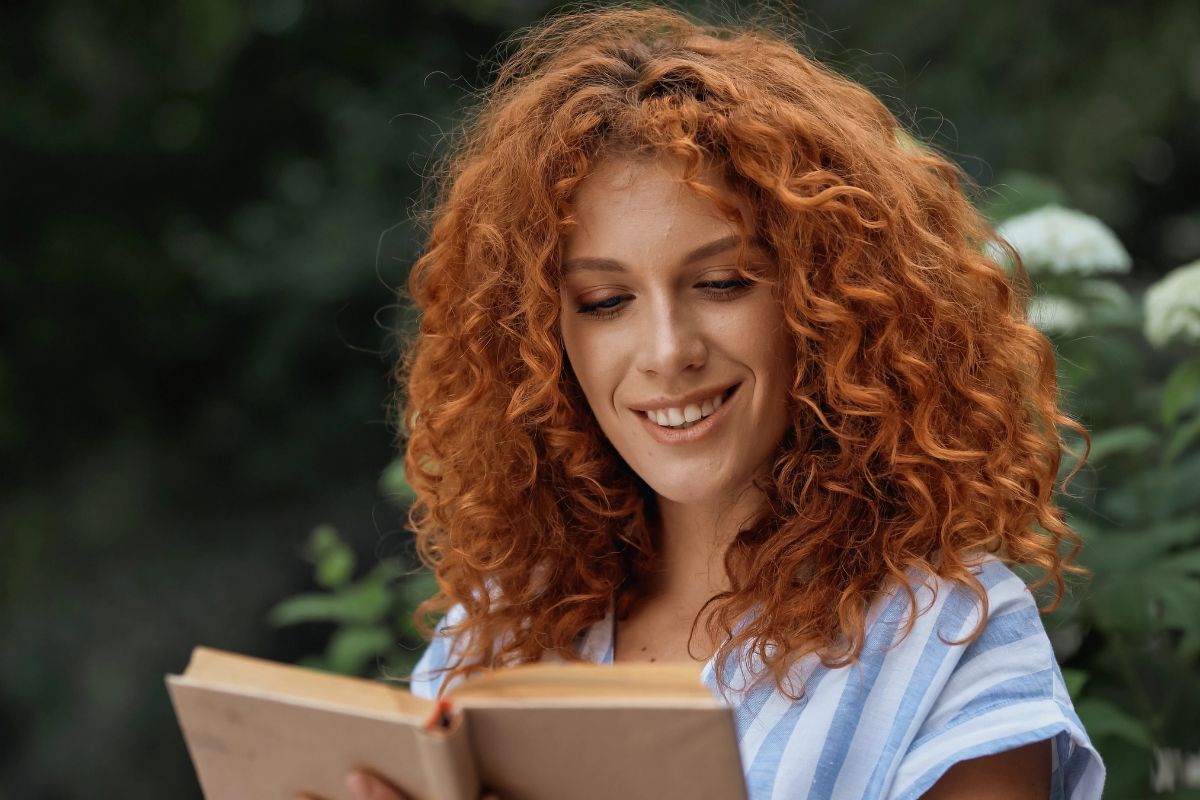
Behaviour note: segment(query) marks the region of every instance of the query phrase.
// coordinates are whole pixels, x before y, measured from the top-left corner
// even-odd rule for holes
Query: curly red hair
[[[560,245],[571,224],[571,194],[604,153],[618,150],[683,157],[691,174],[712,163],[755,214],[755,229],[780,266],[778,292],[798,355],[791,395],[794,416],[764,484],[768,507],[740,531],[724,557],[731,587],[706,605],[708,632],[720,647],[716,675],[737,650],[750,645],[781,689],[795,659],[816,651],[828,667],[851,663],[863,649],[868,603],[891,580],[907,591],[915,619],[914,568],[967,585],[984,605],[973,640],[986,621],[986,593],[969,569],[969,555],[984,550],[1045,573],[1032,586],[1054,585],[1047,612],[1059,604],[1081,543],[1052,500],[1065,443],[1056,425],[1089,433],[1059,410],[1053,348],[1024,315],[1032,287],[1019,259],[968,200],[966,176],[952,162],[911,138],[874,94],[811,60],[769,28],[705,26],[669,9],[584,10],[553,17],[526,32],[473,115],[441,174],[427,247],[410,272],[408,290],[421,314],[419,333],[396,368],[397,394],[406,440],[405,469],[416,496],[409,513],[421,560],[435,572],[440,592],[417,608],[417,621],[461,603],[465,617],[449,631],[462,642],[449,676],[556,654],[574,660],[577,635],[605,616],[611,597],[626,614],[655,564],[655,496],[603,437],[564,355],[558,332]],[[1006,273],[995,247],[1013,264]]]

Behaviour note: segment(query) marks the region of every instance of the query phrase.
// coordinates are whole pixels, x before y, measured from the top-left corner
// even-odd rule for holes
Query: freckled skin
[[[569,232],[562,258],[599,257],[623,262],[626,274],[586,270],[569,274],[561,287],[562,331],[567,355],[600,427],[622,457],[665,502],[711,508],[730,501],[768,461],[788,425],[788,390],[796,364],[792,342],[784,327],[781,306],[766,284],[740,290],[722,301],[698,286],[704,282],[736,280],[736,248],[686,265],[680,262],[696,247],[738,231],[710,200],[681,183],[682,163],[667,158],[635,160],[617,156],[604,161],[579,186],[574,201],[578,226]],[[651,438],[630,406],[662,394],[675,395],[702,387],[740,382],[736,406],[709,439],[683,446],[664,446]],[[615,318],[597,319],[579,313],[579,306],[613,297],[625,297]],[[704,173],[704,182],[722,191],[746,212],[746,206],[731,195],[715,170]]]

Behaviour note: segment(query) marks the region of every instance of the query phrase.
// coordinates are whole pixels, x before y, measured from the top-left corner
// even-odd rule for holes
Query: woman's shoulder
[[[967,569],[983,589],[987,599],[987,616],[989,620],[1019,609],[1036,610],[1036,603],[1024,580],[1001,559],[991,553],[979,553],[966,560]],[[908,580],[907,585],[917,602],[918,619],[931,614],[946,614],[953,618],[970,613],[976,622],[984,610],[979,604],[979,597],[970,586],[960,581],[941,576],[934,572],[913,567],[907,570]],[[868,615],[868,625],[882,617],[886,622],[902,611],[909,594],[894,580],[877,598]]]
[[[929,705],[921,727],[913,733],[913,745],[919,746],[924,737],[966,721],[966,715],[1017,705],[1025,701],[1049,703],[1060,710],[1071,706],[1037,602],[1024,580],[1000,559],[986,553],[968,567],[984,592],[982,597],[968,584],[931,573],[910,572],[909,592],[896,586],[876,600],[869,616],[866,639],[858,668],[877,671],[893,692],[904,697],[902,705]]]
[[[955,762],[989,755],[1051,738],[1053,753],[1052,797],[1099,798],[1104,779],[1104,766],[1073,707],[1037,602],[1024,580],[998,558],[988,554],[970,569],[986,593],[986,612],[970,587],[935,576],[924,583],[926,593],[936,595],[928,618],[914,626],[915,637],[909,644],[916,683],[905,703],[924,705],[918,726],[914,721],[904,760],[897,767],[896,786],[909,788],[899,796],[919,796]],[[977,638],[962,644],[956,643],[975,629],[982,615],[987,616]]]
[[[803,685],[800,699],[791,699],[775,687],[761,684],[733,698],[743,760],[752,797],[920,797],[952,764],[1049,739],[1053,740],[1053,798],[1099,798],[1104,767],[1074,712],[1034,598],[1021,577],[999,560],[987,555],[970,567],[986,595],[987,609],[970,586],[929,573],[910,572],[907,586],[917,607],[914,615],[908,592],[899,584],[880,594],[869,609],[865,641],[859,658],[847,665],[827,667],[813,654],[797,662],[793,685]],[[978,638],[965,642],[983,615],[987,615]]]
[[[982,597],[969,583],[913,568],[908,571],[907,587],[894,581],[876,596],[867,613],[865,639],[860,664],[891,670],[914,659],[913,685],[933,685],[949,678],[953,672],[994,649],[1006,647],[1009,657],[1017,649],[1027,657],[1024,664],[1039,673],[1055,663],[1055,657],[1035,598],[1022,577],[996,556],[984,553],[967,562],[968,570],[982,590]]]

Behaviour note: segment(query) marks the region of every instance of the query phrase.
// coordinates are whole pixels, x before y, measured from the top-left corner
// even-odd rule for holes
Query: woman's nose
[[[644,372],[662,375],[672,375],[690,368],[697,368],[703,365],[707,356],[707,350],[702,327],[699,320],[685,308],[667,303],[658,303],[651,306],[641,338],[639,353],[639,368]]]

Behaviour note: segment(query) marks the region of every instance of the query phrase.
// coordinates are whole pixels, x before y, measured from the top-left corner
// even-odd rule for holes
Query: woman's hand
[[[346,780],[346,786],[353,800],[411,800],[413,799],[377,776],[368,772],[355,770],[348,774]],[[494,793],[485,793],[479,800],[500,800]],[[303,794],[297,796],[294,800],[321,800],[311,795]]]
[[[355,771],[349,773],[346,778],[345,784],[352,800],[413,800],[410,797],[375,775],[364,771]],[[324,800],[311,794],[299,794],[293,800]]]

